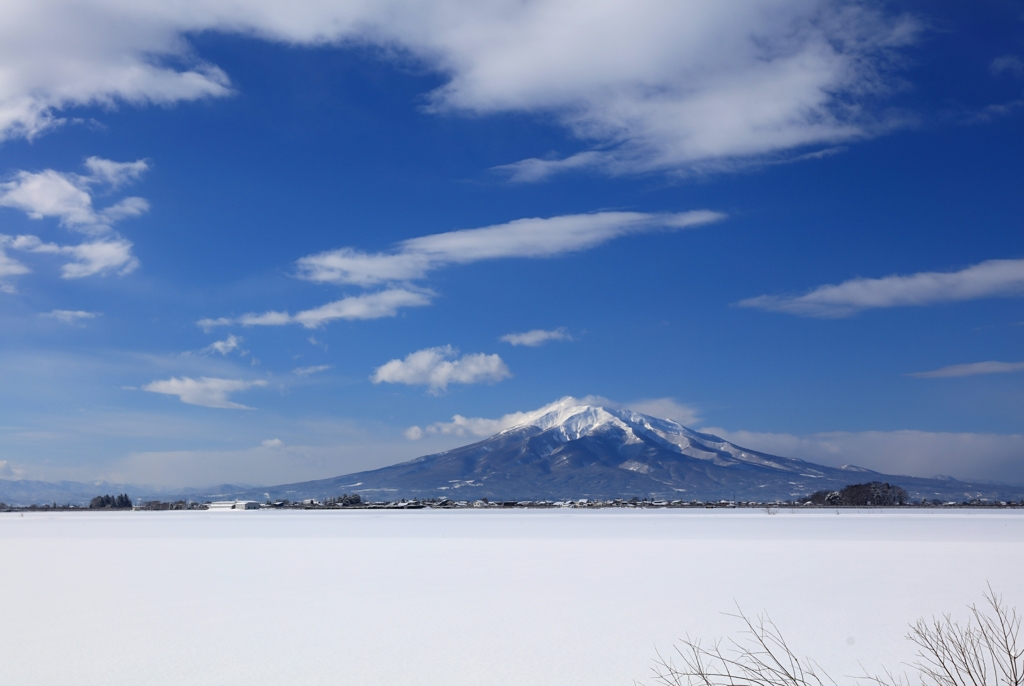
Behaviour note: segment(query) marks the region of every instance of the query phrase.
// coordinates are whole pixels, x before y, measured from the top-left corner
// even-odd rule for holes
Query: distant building
[[[236,510],[257,510],[261,507],[258,501],[237,501],[223,501],[213,502],[209,504],[208,509],[212,511],[215,510],[219,511]]]

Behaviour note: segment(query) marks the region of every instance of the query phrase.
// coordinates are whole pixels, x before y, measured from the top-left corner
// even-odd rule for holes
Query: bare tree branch
[[[990,586],[984,596],[988,607],[980,609],[975,605],[969,606],[970,616],[964,625],[947,615],[929,620],[922,618],[912,625],[906,637],[919,648],[913,665],[923,686],[1024,686],[1024,647],[1020,642],[1021,619],[1015,608],[1008,608]],[[706,648],[700,641],[686,637],[674,649],[675,655],[664,656],[659,652],[652,670],[655,683],[661,686],[836,686],[835,681],[810,659],[798,657],[787,644],[778,628],[766,613],[751,619],[738,608],[735,617],[745,625],[741,641],[730,641],[725,649],[719,640]],[[866,676],[861,678],[880,686],[909,686],[909,681],[886,670],[884,676]]]

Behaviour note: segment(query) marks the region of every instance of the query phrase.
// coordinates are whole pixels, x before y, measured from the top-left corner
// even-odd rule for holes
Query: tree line
[[[807,500],[813,504],[827,506],[888,506],[905,505],[909,502],[906,490],[896,485],[885,482],[874,481],[868,483],[848,485],[838,491],[820,490],[812,494]]]
[[[130,509],[133,505],[132,501],[127,494],[120,494],[115,496],[107,495],[98,496],[90,500],[89,509]]]

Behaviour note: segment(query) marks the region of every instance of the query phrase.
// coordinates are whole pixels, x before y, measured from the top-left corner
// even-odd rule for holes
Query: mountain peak
[[[653,440],[676,452],[691,446],[691,440],[701,444],[701,449],[717,451],[728,443],[720,438],[691,430],[672,420],[653,417],[619,407],[611,407],[593,402],[602,399],[590,398],[579,399],[568,396],[535,411],[520,415],[516,424],[505,430],[502,434],[518,432],[531,427],[540,430],[562,443],[578,440],[584,437],[609,432],[620,434],[624,443],[647,442]]]
[[[545,408],[546,412],[530,419],[525,423],[544,430],[560,427],[576,439],[603,424],[622,422],[617,416],[605,408],[600,406],[583,403],[573,398],[564,398],[551,406]]]

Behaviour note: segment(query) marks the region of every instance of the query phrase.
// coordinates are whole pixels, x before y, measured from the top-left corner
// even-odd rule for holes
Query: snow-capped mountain
[[[477,443],[384,468],[323,480],[259,489],[275,498],[321,497],[357,492],[372,501],[445,496],[456,500],[486,498],[494,500],[651,497],[690,500],[734,499],[764,501],[800,497],[821,489],[837,489],[852,483],[886,479],[907,489],[913,497],[961,498],[995,494],[995,487],[901,476],[895,477],[852,466],[832,468],[797,459],[775,456],[740,447],[713,435],[693,431],[672,420],[656,418],[625,409],[609,408],[566,398],[535,412],[515,415],[515,424]]]
[[[97,494],[127,492],[135,499],[177,499],[203,500],[285,498],[296,500],[357,493],[369,501],[408,498],[448,497],[454,500],[537,500],[639,498],[702,500],[736,499],[761,502],[797,498],[822,489],[834,490],[853,483],[889,481],[905,488],[912,498],[1019,500],[1024,496],[1024,486],[969,483],[943,476],[932,479],[887,475],[851,465],[832,468],[797,459],[775,456],[738,446],[716,436],[692,430],[676,422],[573,398],[564,398],[537,411],[507,416],[489,424],[497,434],[470,445],[380,469],[320,480],[267,487],[225,485],[165,492],[122,484],[0,480],[0,502],[22,504],[50,502],[84,504]]]
[[[582,439],[588,436],[604,438],[610,446],[615,445],[622,456],[629,457],[618,467],[647,474],[653,467],[649,462],[631,459],[651,446],[724,467],[733,466],[743,463],[791,472],[805,471],[814,476],[821,476],[823,472],[815,471],[815,465],[799,460],[777,457],[742,448],[715,436],[694,431],[668,419],[660,419],[624,409],[610,409],[578,403],[573,398],[566,398],[545,408],[546,412],[498,434],[519,432],[525,427],[534,427],[559,445]]]

